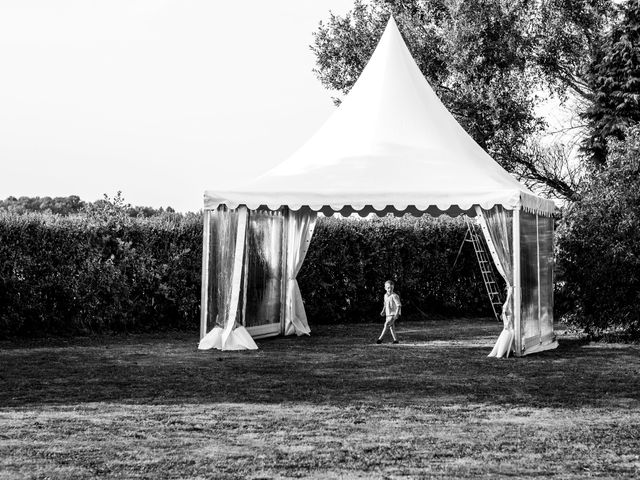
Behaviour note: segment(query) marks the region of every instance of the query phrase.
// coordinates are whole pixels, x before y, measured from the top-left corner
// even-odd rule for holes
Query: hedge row
[[[202,227],[200,215],[167,215],[145,219],[128,219],[123,216],[115,216],[107,220],[85,216],[64,217],[44,214],[5,214],[0,215],[0,335],[62,334],[103,331],[146,331],[161,328],[192,329],[199,312]]]
[[[455,262],[466,231],[463,219],[442,216],[438,218],[426,217],[415,218],[407,216],[402,218],[390,217],[370,220],[354,219],[320,218],[307,257],[298,277],[308,316],[315,322],[334,323],[379,320],[384,292],[384,281],[392,279],[403,302],[403,317],[416,319],[441,315],[492,315],[471,243],[466,245]]]
[[[199,322],[202,230],[202,214],[169,214],[148,218],[131,218],[114,210],[108,214],[65,217],[43,214],[0,213],[0,336],[147,331],[162,329],[197,330]],[[460,219],[439,218],[361,220],[320,218],[299,281],[311,322],[372,321],[380,312],[384,279],[393,278],[405,303],[404,316],[479,314],[489,315],[488,306],[471,246],[465,247],[454,270],[453,264],[464,235],[464,224]]]

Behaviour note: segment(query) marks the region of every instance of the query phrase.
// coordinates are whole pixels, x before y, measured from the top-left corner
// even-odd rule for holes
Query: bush
[[[124,331],[146,331],[160,328],[197,329],[199,312],[202,226],[201,215],[190,214],[186,216],[171,214],[145,219],[133,219],[115,215],[106,220],[90,215],[64,217],[48,214],[18,214],[7,212],[0,214],[0,335]]]
[[[0,336],[149,331],[168,329],[197,331],[199,323],[202,245],[202,214],[165,214],[146,218],[129,216],[125,205],[117,200],[88,205],[83,214],[67,216],[38,213],[0,212]],[[490,309],[471,245],[465,247],[455,269],[453,265],[467,227],[461,218],[410,218],[365,220],[320,218],[306,260],[298,278],[311,322],[351,322],[379,320],[384,280],[393,279],[404,303],[403,316],[420,318],[437,315],[491,315]]]
[[[462,218],[453,219],[443,216],[435,219],[427,216],[418,218],[408,217],[370,220],[319,218],[309,251],[298,278],[307,313],[311,321],[331,323],[378,320],[382,307],[383,285],[386,279],[393,279],[403,302],[403,317],[421,318],[436,315],[492,315],[471,243],[465,246],[454,270],[453,265],[467,229]]]
[[[611,140],[608,146],[610,152],[604,169],[592,174],[581,200],[570,207],[564,216],[558,231],[559,266],[558,273],[563,295],[570,300],[571,313],[564,316],[566,320],[594,336],[615,332],[636,338],[640,337],[640,238],[640,127],[636,126],[626,131],[626,141]]]

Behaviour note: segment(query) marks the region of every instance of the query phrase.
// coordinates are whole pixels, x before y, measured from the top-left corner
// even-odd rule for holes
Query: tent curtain
[[[317,213],[310,210],[303,209],[296,211],[287,211],[287,238],[286,249],[287,253],[286,270],[286,305],[284,313],[284,335],[309,335],[310,331],[299,286],[296,278],[305,259],[316,223]]]
[[[514,338],[513,283],[513,229],[512,224],[513,212],[497,205],[488,211],[476,206],[476,213],[493,259],[498,271],[505,280],[507,287],[507,293],[506,300],[503,306],[501,316],[503,323],[503,329],[494,347],[488,357],[499,357],[508,356],[512,349]]]
[[[205,350],[213,348],[224,350],[257,349],[257,346],[245,328],[238,325],[239,308],[243,274],[243,261],[245,246],[248,212],[246,207],[240,207],[234,211],[222,207],[210,215],[211,229],[211,243],[215,248],[216,255],[211,260],[213,264],[210,269],[214,274],[213,288],[209,289],[211,297],[215,299],[215,304],[211,305],[216,311],[216,326],[199,341],[198,349]],[[232,288],[225,288],[228,284]],[[215,310],[209,309],[212,314]]]

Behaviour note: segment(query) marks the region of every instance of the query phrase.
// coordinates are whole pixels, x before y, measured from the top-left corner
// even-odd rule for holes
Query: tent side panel
[[[553,314],[554,298],[554,240],[553,236],[554,226],[554,218],[540,216],[539,219],[540,273],[540,300],[541,308],[540,313],[541,331],[542,343],[554,337],[554,331],[553,326],[554,318]]]
[[[518,356],[522,355],[522,327],[521,322],[522,318],[522,303],[521,299],[522,295],[521,280],[521,263],[520,259],[521,255],[520,249],[521,245],[520,236],[520,217],[521,211],[518,209],[514,209],[512,218],[513,224],[513,229],[512,233],[513,237],[513,299],[514,333],[515,337],[514,339],[516,355]]]
[[[522,292],[521,315],[521,333],[522,354],[529,354],[557,347],[556,341],[553,329],[553,218],[532,213],[520,211],[520,259]]]
[[[231,288],[235,259],[236,242],[238,225],[238,211],[230,210],[225,207],[221,207],[214,211],[210,211],[209,218],[209,250],[207,303],[206,307],[207,315],[207,332],[217,325],[223,329],[226,325],[226,320],[231,310]],[[241,313],[241,309],[237,309],[236,319]]]
[[[257,346],[245,328],[240,325],[243,316],[244,304],[244,255],[248,216],[247,207],[240,207],[236,210],[230,210],[222,206],[205,214],[203,263],[203,283],[201,328],[207,332],[200,340],[198,347],[201,350],[215,349],[228,350],[257,349]]]
[[[521,307],[521,330],[523,350],[539,343],[540,336],[539,305],[539,283],[538,268],[539,264],[538,253],[538,244],[537,221],[536,215],[521,210],[520,219],[520,252],[522,300]]]
[[[246,241],[245,264],[245,287],[243,323],[254,338],[271,335],[278,335],[281,331],[281,313],[283,306],[283,246],[284,224],[284,209],[276,211],[262,210],[251,210],[249,216],[249,222]]]

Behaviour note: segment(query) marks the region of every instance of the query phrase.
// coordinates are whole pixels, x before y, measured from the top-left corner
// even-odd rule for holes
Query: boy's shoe
[[[376,342],[376,344],[381,344],[382,342],[382,340],[381,339],[377,339]]]
[[[395,344],[398,344],[400,342],[397,340],[393,340],[394,345]]]

